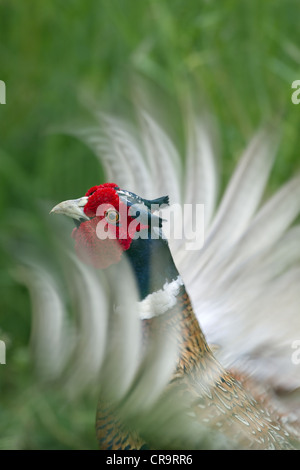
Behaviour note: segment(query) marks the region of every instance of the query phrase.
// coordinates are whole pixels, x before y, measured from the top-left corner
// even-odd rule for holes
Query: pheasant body
[[[194,418],[202,422],[207,428],[216,429],[229,438],[232,447],[250,449],[292,449],[289,439],[289,434],[274,416],[248,393],[244,389],[238,380],[221,366],[214,357],[207,343],[194,314],[189,297],[182,285],[175,306],[163,314],[143,321],[143,337],[145,342],[151,341],[151,337],[159,330],[161,334],[166,334],[179,344],[179,352],[176,367],[170,385],[176,389],[177,398],[185,401],[189,406],[189,413],[193,414]],[[97,437],[101,448],[117,450],[142,449],[150,448],[138,433],[127,428],[120,421],[113,407],[100,401],[97,414]],[[201,436],[198,443],[201,449]]]
[[[124,228],[124,220],[119,220],[119,209],[116,201],[120,194],[120,204],[126,205],[131,209],[135,202],[135,197],[147,216],[138,226],[137,232],[146,231],[146,236],[142,237],[127,236],[116,249],[114,241],[103,256],[100,252],[101,263],[105,258],[104,267],[120,262],[125,259],[129,260],[135,275],[140,297],[140,306],[150,308],[150,315],[141,315],[144,344],[150,343],[155,332],[165,333],[178,347],[176,365],[169,387],[175,389],[178,395],[189,404],[189,414],[209,428],[216,429],[228,437],[231,443],[238,448],[277,449],[292,448],[289,434],[274,416],[247,392],[235,377],[224,369],[215,358],[207,343],[195,315],[188,295],[174,263],[166,240],[162,239],[160,231],[158,238],[153,241],[151,228],[145,224],[155,216],[149,208],[151,204],[129,192],[121,189],[116,185],[109,183],[94,188],[87,193],[81,207],[82,216],[78,220],[75,236],[78,244],[83,243],[86,233],[82,227],[91,227],[89,237],[96,224],[106,218],[107,222],[111,224],[111,214],[104,212],[100,218],[95,209],[100,202],[111,203],[117,215],[114,223],[117,227],[119,235]],[[97,434],[100,447],[108,449],[136,449],[147,448],[147,444],[142,437],[122,423],[118,416],[118,411],[112,404],[100,402],[97,415]],[[64,214],[72,216],[68,212],[69,205],[63,202]],[[159,204],[168,202],[166,198],[158,198],[155,202]],[[97,241],[97,250],[103,250],[103,241]],[[62,212],[60,204],[53,209],[54,212]],[[137,216],[130,211],[130,222]],[[89,252],[89,258],[84,260],[94,265]],[[159,304],[156,299],[164,299],[164,303]],[[108,196],[110,193],[114,196],[111,202]],[[106,254],[112,252],[111,260]],[[90,202],[91,196],[93,200],[92,210]],[[91,244],[93,250],[96,244]],[[159,221],[158,228],[162,227]]]
[[[254,448],[269,449],[292,448],[288,441],[289,433],[278,424],[275,417],[271,417],[270,413],[246,391],[230,372],[226,371],[214,357],[200,328],[192,308],[190,300],[183,287],[175,310],[168,313],[169,319],[174,328],[179,329],[178,335],[183,340],[180,345],[180,354],[173,382],[179,382],[190,397],[191,407],[196,417],[213,429],[217,429],[226,436],[230,436],[230,441],[240,448]]]
[[[225,435],[230,436],[230,440],[239,447],[269,449],[291,448],[288,438],[289,434],[263,406],[244,390],[240,382],[224,369],[214,357],[207,343],[193,310],[190,299],[183,284],[181,285],[176,300],[176,304],[168,310],[157,314],[153,305],[153,318],[142,320],[143,324],[144,340],[148,341],[156,331],[169,336],[173,341],[178,342],[178,358],[171,384],[180,389],[183,399],[189,402],[196,419],[200,420],[212,429],[217,429]],[[169,252],[168,246],[165,241],[159,240],[165,252]],[[168,263],[176,270],[171,258]],[[168,266],[164,262],[163,266]]]

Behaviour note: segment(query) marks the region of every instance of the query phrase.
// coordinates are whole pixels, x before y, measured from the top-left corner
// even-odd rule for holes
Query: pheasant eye
[[[116,210],[112,209],[109,209],[105,214],[105,218],[108,223],[115,224],[118,222],[119,218],[119,214]]]

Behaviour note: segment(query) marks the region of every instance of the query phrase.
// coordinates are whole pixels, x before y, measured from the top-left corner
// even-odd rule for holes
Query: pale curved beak
[[[89,220],[89,218],[84,212],[84,207],[88,201],[88,197],[84,197],[77,199],[64,201],[55,206],[50,212],[50,214],[52,213],[61,214],[65,215],[73,219],[78,220],[82,219],[85,220]]]

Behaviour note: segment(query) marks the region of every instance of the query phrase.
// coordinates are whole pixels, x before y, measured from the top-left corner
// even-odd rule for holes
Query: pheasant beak
[[[76,220],[89,220],[89,218],[84,212],[84,207],[88,201],[88,197],[85,197],[87,196],[77,199],[64,201],[55,206],[50,212],[51,215],[51,213],[62,214]]]

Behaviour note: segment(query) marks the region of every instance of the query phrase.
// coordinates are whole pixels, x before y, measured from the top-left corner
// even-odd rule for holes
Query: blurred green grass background
[[[174,108],[179,113],[184,107],[186,95],[190,92],[199,107],[207,107],[215,118],[220,136],[223,180],[227,181],[243,148],[260,125],[280,116],[282,135],[278,156],[268,190],[272,191],[299,170],[300,107],[291,103],[291,83],[300,77],[299,3],[295,0],[221,0],[97,0],[75,1],[1,0],[0,5],[0,79],[6,82],[6,105],[0,105],[0,207],[1,218],[0,239],[0,338],[7,343],[7,365],[0,365],[0,448],[45,449],[96,448],[94,433],[95,397],[87,395],[73,403],[66,403],[62,394],[37,386],[28,348],[31,308],[27,290],[16,282],[12,274],[15,261],[11,249],[22,237],[22,231],[35,237],[38,200],[57,201],[82,195],[89,187],[104,179],[98,162],[89,149],[73,137],[49,132],[52,128],[74,120],[83,121],[88,114],[89,103],[102,110],[118,110],[135,98],[134,77],[138,76],[153,88],[158,97],[165,96],[167,125],[174,130],[179,125]]]

